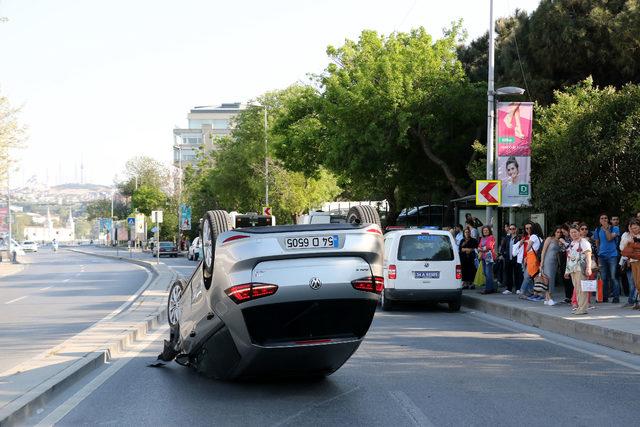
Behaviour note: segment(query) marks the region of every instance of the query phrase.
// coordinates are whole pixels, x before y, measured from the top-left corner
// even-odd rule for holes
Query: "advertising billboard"
[[[529,102],[499,102],[497,110],[497,156],[498,178],[502,183],[502,190],[501,207],[517,207],[530,205],[531,191],[530,173],[531,169],[531,146],[533,115],[533,104]]]
[[[191,230],[191,207],[187,205],[181,203],[180,208],[180,230],[187,231]]]

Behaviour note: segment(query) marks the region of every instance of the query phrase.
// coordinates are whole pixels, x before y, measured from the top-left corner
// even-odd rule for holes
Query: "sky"
[[[18,171],[12,174],[12,187],[19,186],[32,176],[49,185],[80,181],[80,164],[84,164],[84,182],[111,185],[122,173],[126,160],[137,155],[151,156],[169,165],[172,159],[173,127],[186,127],[186,115],[193,106],[248,101],[267,91],[284,88],[296,82],[306,82],[308,73],[320,73],[327,65],[326,46],[341,46],[346,38],[356,40],[363,29],[371,29],[383,34],[424,26],[436,39],[454,21],[462,19],[470,41],[488,30],[490,0],[239,0],[233,1],[203,0],[0,0],[0,93],[8,97],[14,107],[21,107],[20,122],[27,127],[28,139],[24,147],[11,153],[19,160]],[[509,16],[516,8],[532,12],[541,0],[494,0],[494,16]]]

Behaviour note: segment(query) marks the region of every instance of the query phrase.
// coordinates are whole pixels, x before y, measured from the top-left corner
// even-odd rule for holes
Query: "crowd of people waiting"
[[[623,292],[627,294],[627,302],[622,306],[640,310],[640,211],[621,227],[619,217],[600,214],[596,229],[590,229],[585,222],[573,221],[553,227],[545,238],[539,224],[528,220],[521,229],[513,224],[504,224],[504,235],[498,240],[490,226],[484,225],[467,213],[465,226],[458,225],[452,231],[460,253],[463,289],[474,289],[483,284],[481,294],[497,293],[500,287],[504,287],[502,294],[509,295],[513,293],[524,299],[535,302],[542,301],[546,305],[553,306],[559,303],[571,304],[575,315],[585,315],[594,301],[599,277],[602,281],[602,302],[620,303],[620,298]],[[564,287],[564,298],[555,296],[559,283]]]

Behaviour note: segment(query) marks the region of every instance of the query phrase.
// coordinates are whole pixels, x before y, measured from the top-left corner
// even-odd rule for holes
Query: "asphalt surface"
[[[0,282],[0,373],[5,371],[61,343],[92,325],[119,307],[145,283],[149,273],[142,267],[133,264],[90,256],[62,250],[55,253],[48,248],[42,248],[39,252],[25,255],[22,259],[26,264],[24,269],[19,273],[2,278]]]
[[[63,426],[88,425],[376,425],[434,425],[441,426],[478,425],[587,425],[600,426],[637,424],[637,399],[640,392],[640,358],[471,312],[449,313],[443,308],[404,307],[391,313],[378,312],[364,343],[345,366],[328,378],[314,381],[224,382],[208,379],[174,363],[158,368],[149,367],[162,348],[163,329],[147,348],[100,373],[101,380],[74,391],[31,421],[52,420]],[[166,259],[165,263],[188,275],[188,260]],[[52,417],[52,411],[59,411],[59,418]]]

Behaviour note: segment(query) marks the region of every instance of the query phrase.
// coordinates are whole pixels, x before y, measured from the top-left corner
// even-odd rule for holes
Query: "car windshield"
[[[423,233],[424,234],[406,235],[401,237],[398,253],[398,260],[403,261],[450,261],[454,259],[453,249],[449,237],[445,235],[434,235]]]
[[[161,242],[160,245],[160,247],[167,248],[169,248],[173,247],[173,244],[169,242]]]

